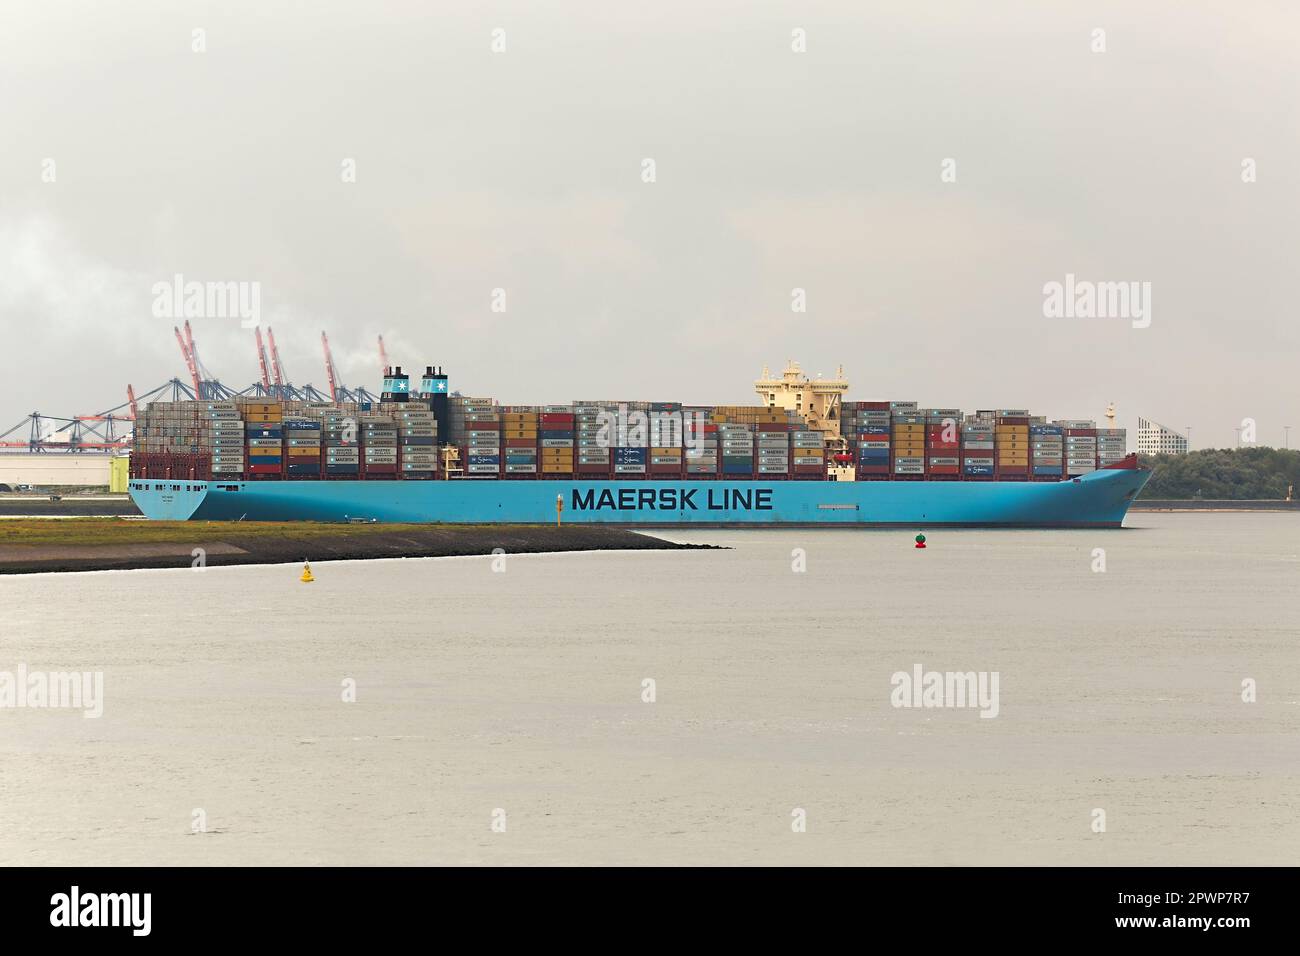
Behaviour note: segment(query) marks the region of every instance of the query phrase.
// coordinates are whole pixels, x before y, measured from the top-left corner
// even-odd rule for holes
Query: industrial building
[[[1150,420],[1140,417],[1138,421],[1137,444],[1138,453],[1146,455],[1170,454],[1179,455],[1188,453],[1188,437],[1172,429]]]
[[[55,452],[23,453],[0,453],[0,484],[13,489],[20,485],[29,485],[35,488],[64,487],[99,487],[122,493],[126,491],[129,458],[99,453],[77,453]]]

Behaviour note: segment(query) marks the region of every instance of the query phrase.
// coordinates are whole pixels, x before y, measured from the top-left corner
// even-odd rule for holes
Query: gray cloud
[[[257,281],[292,378],[325,385],[318,333],[327,329],[345,382],[377,387],[376,334],[383,333],[394,361],[444,363],[458,389],[517,402],[609,397],[744,403],[760,366],[797,356],[811,372],[846,365],[854,396],[972,407],[1027,405],[1053,416],[1099,417],[1111,399],[1130,428],[1139,414],[1193,429],[1194,443],[1230,444],[1242,416],[1257,418],[1264,442],[1300,420],[1293,380],[1300,341],[1287,292],[1297,226],[1297,10],[1285,3],[1241,7],[1168,1],[1143,4],[595,4],[264,4],[242,10],[181,3],[31,5],[8,11],[0,39],[0,123],[0,330],[5,340],[0,422],[29,412],[86,413],[123,401],[127,381],[140,389],[184,373],[168,321],[150,315],[151,284],[171,278]],[[1041,288],[1070,272],[1087,279],[1151,281],[1153,326],[1136,331],[1123,321],[1043,319]],[[257,378],[252,334],[229,319],[194,323],[205,364],[239,387]],[[790,313],[790,289],[807,289],[809,312]],[[1258,160],[1258,183],[1240,182],[1242,157]],[[792,28],[808,30],[808,53],[790,53]],[[1107,53],[1088,51],[1092,28],[1107,30]],[[507,289],[508,312],[488,310],[493,288]],[[957,159],[957,183],[939,182],[944,157]],[[507,53],[488,50],[493,27],[506,29]],[[656,159],[658,182],[640,182],[642,158]],[[207,30],[207,53],[190,52],[193,28]],[[356,159],[357,183],[339,181],[344,159]],[[57,182],[40,181],[44,158],[57,161]]]

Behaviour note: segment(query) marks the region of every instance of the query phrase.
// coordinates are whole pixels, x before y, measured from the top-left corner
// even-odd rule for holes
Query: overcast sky
[[[793,356],[812,374],[844,365],[852,398],[913,400],[940,407],[1026,407],[1054,417],[1101,418],[1109,400],[1130,429],[1140,414],[1192,432],[1193,445],[1231,445],[1243,417],[1257,419],[1261,443],[1282,444],[1282,425],[1300,425],[1300,324],[1293,281],[1300,244],[1300,7],[1290,2],[956,2],[354,3],[22,2],[0,6],[0,431],[31,410],[64,415],[96,412],[185,372],[169,319],[154,315],[154,283],[172,280],[260,282],[262,326],[273,326],[290,378],[325,386],[318,335],[327,330],[345,383],[378,389],[377,333],[395,363],[445,365],[455,389],[518,404],[605,398],[750,404],[757,372]],[[1043,286],[1073,273],[1078,280],[1151,283],[1150,327],[1119,318],[1045,318]],[[252,332],[233,317],[192,320],[203,362],[239,389],[258,377]],[[794,288],[806,289],[807,312],[791,311]],[[492,312],[493,289],[505,289],[506,312]],[[944,160],[955,160],[956,182],[943,182]]]

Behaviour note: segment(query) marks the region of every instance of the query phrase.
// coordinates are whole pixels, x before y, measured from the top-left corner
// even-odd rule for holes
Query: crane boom
[[[194,341],[190,324],[187,319],[184,324],[184,328],[186,343],[192,359],[200,374],[201,380],[209,379],[213,377],[208,374],[201,361],[197,353],[197,349]]]
[[[330,392],[331,401],[337,402],[338,398],[337,383],[336,374],[330,351],[326,333],[322,330],[321,337],[323,350]]]
[[[378,335],[378,350],[380,362],[381,377],[386,375],[389,367],[388,359],[382,335]]]
[[[199,374],[193,357],[179,328],[174,326],[174,331],[183,356],[190,374],[196,400],[202,400]]]
[[[271,390],[266,353],[260,329],[260,327],[255,327],[256,342],[257,348],[260,373],[262,385],[265,391],[270,395]]]
[[[272,328],[268,326],[267,335],[274,379],[277,390],[282,390],[285,381],[278,351],[275,341]]]
[[[136,398],[132,386],[128,383],[127,390],[128,403],[131,413],[131,418],[133,421],[138,419],[138,408]]]

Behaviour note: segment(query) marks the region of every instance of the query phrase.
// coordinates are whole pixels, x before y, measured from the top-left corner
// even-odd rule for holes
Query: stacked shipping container
[[[1074,477],[1095,471],[1097,466],[1097,433],[1095,422],[1066,420],[1056,423],[1064,428],[1065,440],[1066,475]]]
[[[282,404],[278,402],[245,403],[242,407],[245,425],[244,430],[247,441],[246,456],[246,474],[253,478],[279,476],[283,470],[283,449],[284,437]]]
[[[896,478],[902,476],[908,479],[918,479],[923,477],[925,469],[925,416],[917,407],[916,402],[894,402],[890,404],[892,435],[891,457],[892,461],[892,475]]]
[[[322,473],[322,425],[320,420],[304,417],[284,419],[286,463],[286,473],[289,478],[307,480],[320,478]]]
[[[710,409],[695,408],[684,420],[684,439],[687,445],[685,452],[685,471],[687,475],[698,478],[718,475],[720,461],[718,431],[718,425],[712,421]]]
[[[1124,429],[1106,428],[1100,428],[1096,430],[1097,442],[1097,465],[1102,468],[1112,465],[1122,460],[1126,455],[1126,434]]]
[[[507,475],[523,477],[534,477],[538,472],[539,413],[533,408],[512,407],[501,414],[501,433],[504,444],[504,471]]]
[[[438,425],[434,412],[415,403],[407,403],[394,411],[398,437],[398,474],[404,479],[429,479],[435,477],[439,469]]]
[[[1000,480],[1028,480],[1030,468],[1029,417],[1027,410],[1015,410],[1005,409],[997,411],[995,419],[995,475]]]
[[[1064,454],[1064,431],[1059,425],[1033,424],[1029,428],[1032,451],[1032,477],[1036,479],[1051,479],[1058,480],[1063,476]]]
[[[601,416],[612,411],[598,404],[576,403],[574,407],[578,448],[577,470],[579,474],[590,476],[609,476],[611,467],[611,438],[607,421]]]
[[[232,477],[262,479],[434,478],[439,470],[440,440],[458,446],[466,474],[476,477],[721,477],[777,480],[825,477],[829,452],[824,432],[807,429],[799,412],[761,406],[685,407],[676,403],[582,402],[572,405],[499,407],[491,398],[450,397],[445,435],[426,401],[406,402],[395,374],[395,397],[375,405],[254,400],[151,403],[136,423],[132,473],[136,477]],[[843,402],[839,424],[859,480],[991,480],[1058,480],[1117,463],[1126,456],[1125,430],[1096,428],[1093,421],[1063,420],[1050,423],[1021,409],[982,410],[964,418],[958,409],[918,409],[916,402]]]
[[[546,476],[556,478],[568,476],[574,474],[575,454],[575,416],[570,406],[545,406],[539,416],[539,437],[542,473]]]
[[[961,453],[963,479],[990,480],[995,476],[996,428],[993,416],[978,413],[967,418],[962,426],[962,448]]]
[[[960,478],[960,429],[962,414],[959,409],[927,409],[925,415],[925,435],[926,475],[945,480]]]

